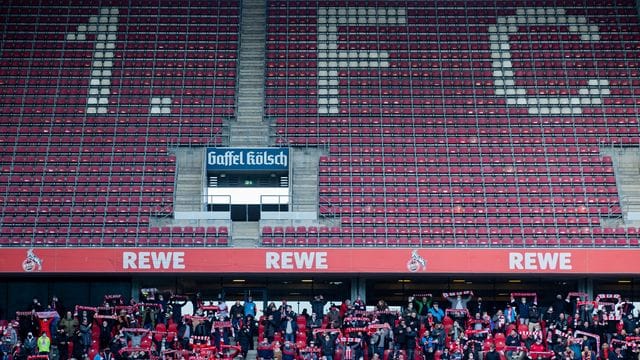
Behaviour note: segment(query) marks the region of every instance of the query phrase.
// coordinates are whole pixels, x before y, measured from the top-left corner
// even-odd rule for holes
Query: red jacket
[[[347,313],[348,308],[347,304],[344,302],[343,302],[340,307],[339,313],[341,318],[344,318],[346,311]]]
[[[542,352],[546,351],[545,347],[543,343],[536,343],[538,342],[531,344],[530,351],[533,352]]]

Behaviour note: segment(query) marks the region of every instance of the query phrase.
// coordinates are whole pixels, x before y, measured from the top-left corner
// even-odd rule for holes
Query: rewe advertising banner
[[[634,249],[513,249],[441,248],[437,249],[383,248],[271,248],[249,249],[213,248],[2,248],[0,259],[0,273],[142,273],[146,272],[191,273],[358,273],[435,274],[451,273],[468,274],[533,273],[582,274],[640,274],[640,250]]]

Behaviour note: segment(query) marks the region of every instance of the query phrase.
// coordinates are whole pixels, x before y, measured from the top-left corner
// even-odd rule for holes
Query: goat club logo
[[[418,250],[417,249],[412,251],[410,259],[407,262],[407,269],[411,272],[416,272],[420,270],[424,271],[426,270],[427,262],[422,256],[418,254]]]
[[[33,249],[29,249],[28,251],[27,249],[27,255],[25,259],[22,263],[22,267],[24,271],[29,272],[38,271],[42,271],[42,266],[43,260],[40,258],[35,254]]]

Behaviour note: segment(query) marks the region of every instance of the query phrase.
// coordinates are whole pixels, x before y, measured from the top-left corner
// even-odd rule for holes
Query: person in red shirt
[[[352,305],[351,304],[351,300],[349,299],[347,299],[342,302],[342,303],[339,310],[341,319],[342,318],[344,318],[346,313],[349,311]]]
[[[47,317],[46,315],[42,315],[42,317],[39,316],[39,322],[41,331],[45,332],[47,335],[47,337],[52,338],[51,333],[51,322],[53,319],[53,317]]]
[[[545,345],[543,344],[542,339],[539,338],[531,345],[530,350],[532,352],[542,352],[546,351]]]
[[[598,359],[601,360],[609,360],[610,352],[609,344],[605,342],[605,343],[602,344],[600,353]]]

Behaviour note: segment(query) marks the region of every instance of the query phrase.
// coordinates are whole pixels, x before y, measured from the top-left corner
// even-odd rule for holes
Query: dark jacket
[[[329,336],[329,339],[324,338],[326,337],[321,337],[321,342],[320,347],[323,355],[330,355],[332,356],[335,352],[335,337],[333,336]]]
[[[324,316],[324,306],[325,306],[327,302],[323,299],[314,298],[311,302],[312,309],[312,313],[316,313],[320,319]]]
[[[394,328],[393,332],[394,334],[394,340],[401,348],[406,349],[407,339],[407,329],[401,325],[397,326],[399,327]]]
[[[484,356],[484,360],[500,360],[500,355],[494,348],[494,350],[486,352]]]
[[[246,326],[242,328],[241,328],[237,335],[237,340],[243,351],[243,352],[248,350],[253,339],[250,328]]]

